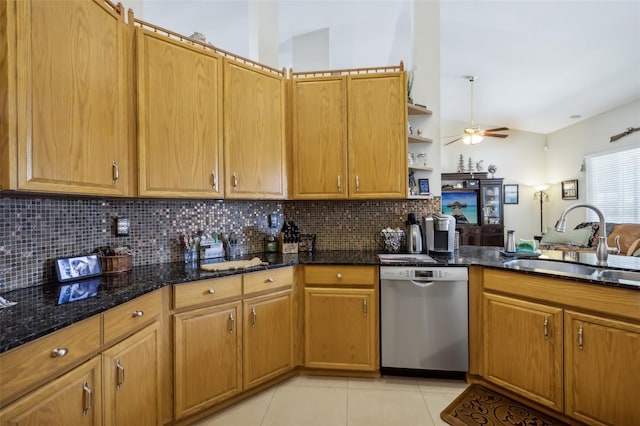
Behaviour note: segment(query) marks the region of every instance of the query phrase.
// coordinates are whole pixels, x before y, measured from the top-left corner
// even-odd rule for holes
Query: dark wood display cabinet
[[[476,173],[442,173],[442,212],[456,216],[456,229],[460,234],[460,245],[488,246],[504,247],[504,203],[502,189],[503,178],[488,177],[486,171]]]

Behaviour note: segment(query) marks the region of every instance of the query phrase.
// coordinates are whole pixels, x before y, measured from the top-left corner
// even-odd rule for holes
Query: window
[[[602,211],[607,222],[614,223],[640,223],[640,166],[640,147],[611,153],[597,154],[586,156],[586,197],[587,203],[593,204]],[[587,220],[592,221],[598,221],[597,215],[591,211],[588,211]]]

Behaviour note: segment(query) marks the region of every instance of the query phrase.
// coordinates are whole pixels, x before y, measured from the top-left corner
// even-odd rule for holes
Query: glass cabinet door
[[[502,208],[502,185],[499,183],[487,183],[483,182],[481,185],[481,191],[480,195],[481,199],[481,207],[482,225],[502,225],[502,219],[503,215]]]

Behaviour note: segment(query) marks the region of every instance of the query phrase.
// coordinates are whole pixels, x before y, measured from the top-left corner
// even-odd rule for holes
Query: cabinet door
[[[11,45],[17,49],[9,57],[10,78],[15,80],[9,102],[15,108],[17,121],[15,137],[17,146],[17,189],[23,190],[103,195],[128,195],[130,178],[128,148],[130,144],[128,129],[125,42],[127,27],[113,9],[101,0],[90,1],[9,1],[9,18],[12,22],[10,37],[16,36]]]
[[[407,198],[407,118],[405,72],[348,76],[348,111],[349,123],[348,130],[349,198]]]
[[[563,399],[562,386],[563,323],[562,310],[558,308],[485,293],[484,298],[484,348],[485,374],[487,379],[512,391],[520,394],[539,403],[561,411]]]
[[[245,390],[284,373],[293,368],[293,325],[291,307],[291,291],[286,291],[259,297],[245,299],[243,306],[244,312],[244,386]]]
[[[263,70],[231,60],[225,59],[224,64],[224,145],[226,198],[244,198],[281,199],[286,197],[285,124],[285,79],[282,75]]]
[[[328,77],[324,78],[293,79],[292,121],[293,135],[292,139],[293,199],[341,199],[347,197],[347,105],[346,77]]]
[[[372,371],[376,369],[376,315],[373,289],[305,288],[305,363],[306,367]]]
[[[488,225],[503,226],[503,206],[502,183],[502,179],[480,179],[480,205],[481,211],[480,213],[481,225]]]
[[[640,425],[640,411],[638,407],[638,397],[640,393],[640,363],[638,359],[640,352],[640,325],[567,311],[565,315],[565,414],[591,425]]]
[[[175,418],[179,419],[238,393],[242,390],[242,339],[240,329],[240,316],[241,304],[239,301],[227,304],[200,309],[175,315],[174,337],[175,341],[175,383],[174,387],[175,409]]]
[[[79,426],[102,425],[101,386],[101,361],[99,355],[57,379],[41,387],[15,402],[0,410],[0,424],[9,426],[28,426],[45,425],[66,426],[70,425]]]
[[[160,398],[161,368],[158,348],[160,343],[159,324],[156,322],[107,350],[103,354],[105,424],[126,426],[134,424],[139,425],[162,425]]]
[[[222,145],[222,58],[214,53],[138,28],[137,33],[138,79],[138,108],[139,194],[145,196],[158,196],[200,198],[223,197],[223,186],[221,181]]]

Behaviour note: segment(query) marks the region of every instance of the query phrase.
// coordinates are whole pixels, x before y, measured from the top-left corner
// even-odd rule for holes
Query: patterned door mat
[[[493,426],[506,425],[539,426],[562,426],[567,424],[488,389],[476,384],[472,384],[441,413],[441,418],[450,425],[459,426],[471,426],[478,425]]]

